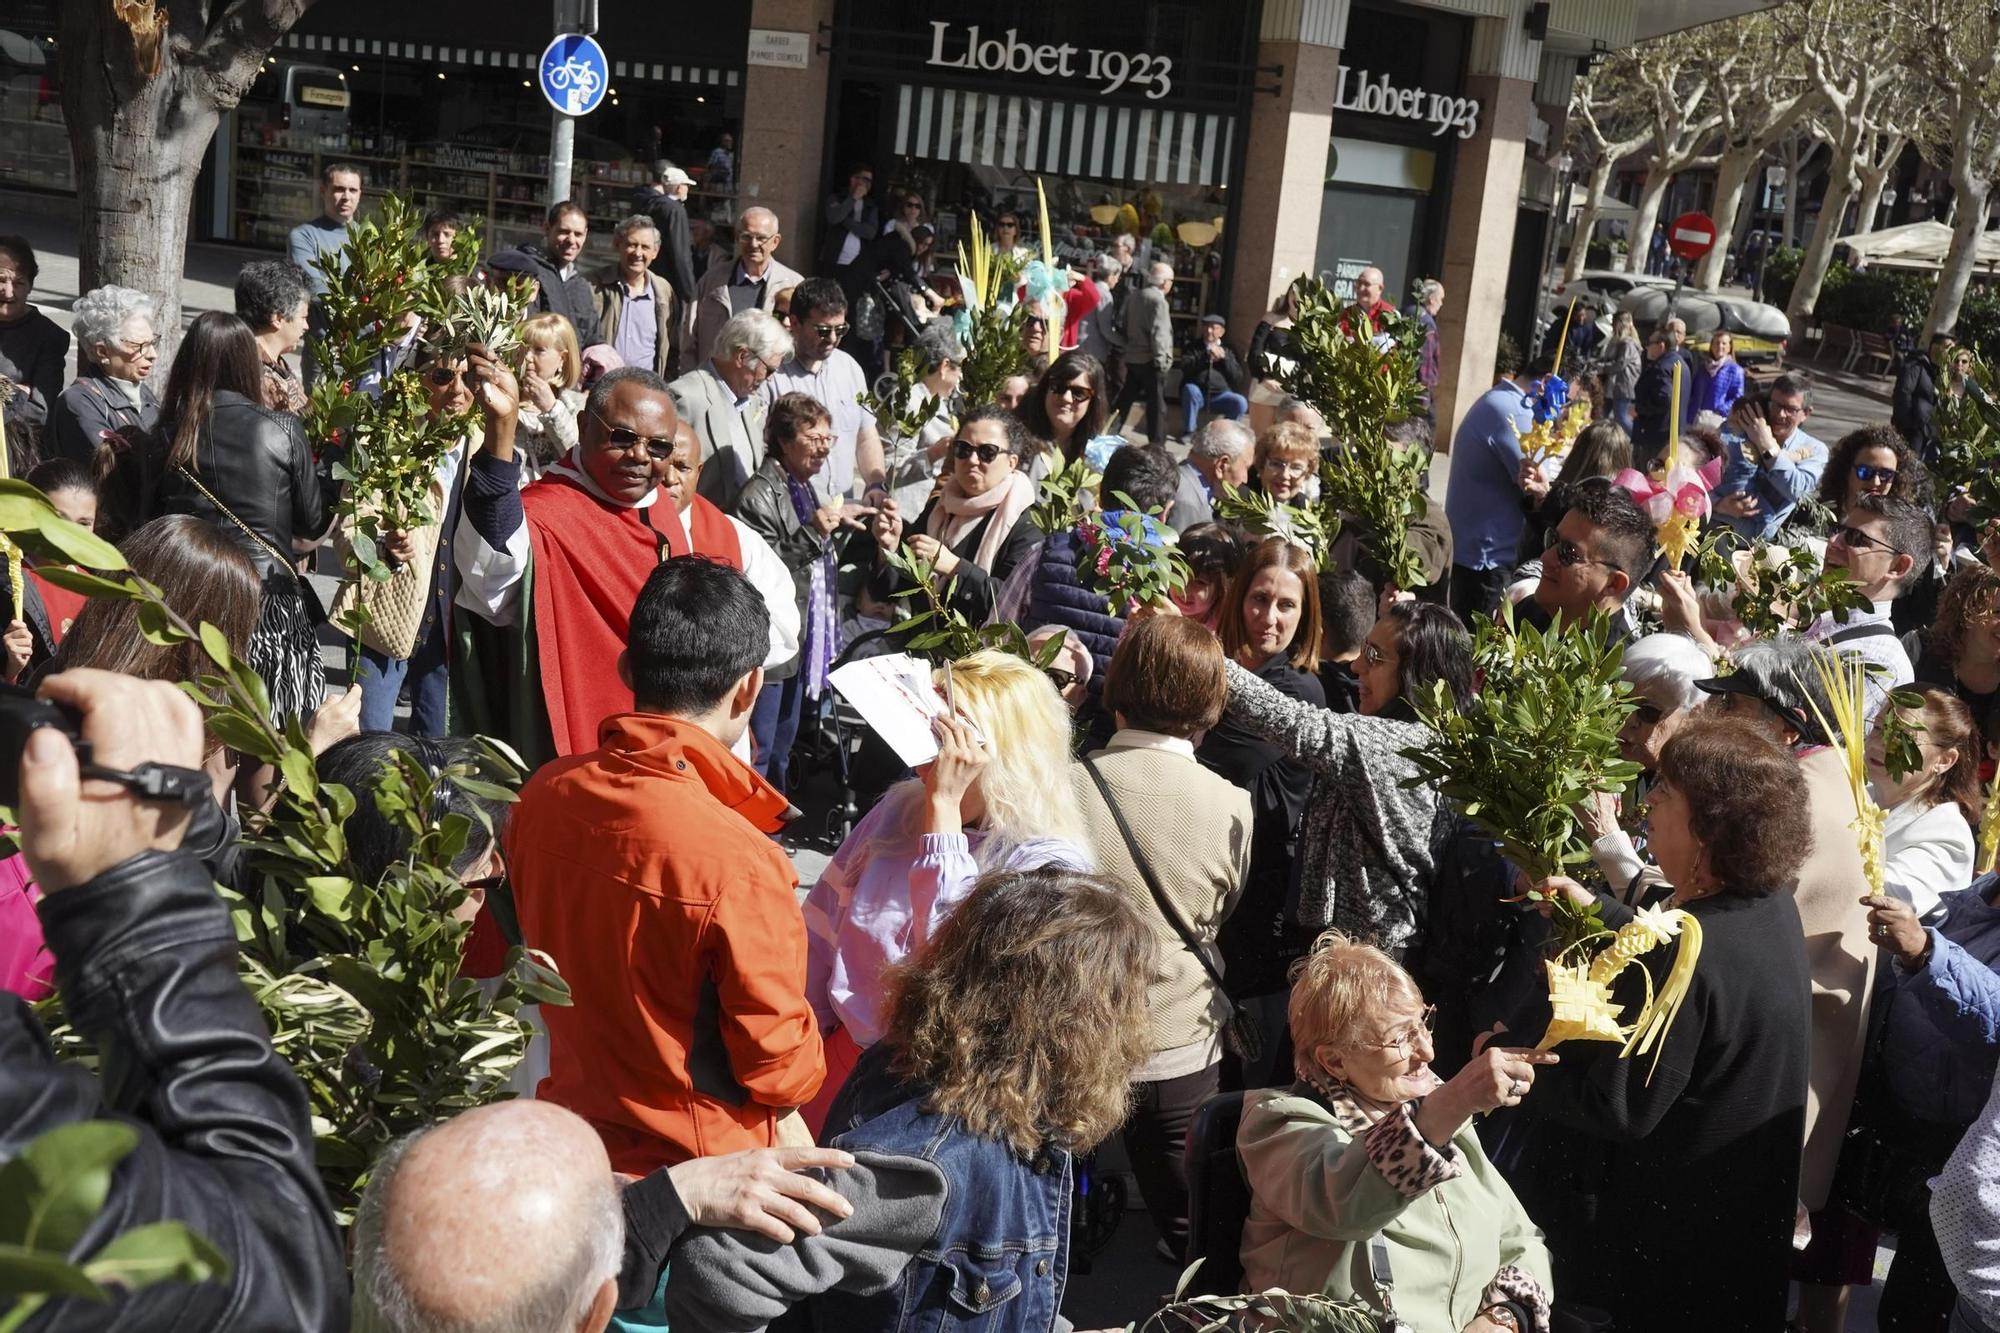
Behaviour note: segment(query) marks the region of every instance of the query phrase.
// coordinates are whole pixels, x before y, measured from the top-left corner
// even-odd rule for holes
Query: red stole
[[[651,570],[665,558],[690,554],[688,532],[664,490],[647,509],[617,507],[600,500],[560,474],[550,474],[523,491],[522,502],[532,546],[533,613],[541,679],[555,750],[563,756],[597,749],[599,724],[606,718],[633,709],[632,691],[620,680],[616,662],[626,646],[632,609]],[[741,571],[744,560],[730,519],[699,496],[691,509],[692,550]]]

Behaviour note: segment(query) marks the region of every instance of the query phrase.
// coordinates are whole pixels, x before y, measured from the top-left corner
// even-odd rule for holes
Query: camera
[[[25,747],[32,732],[39,727],[54,727],[67,736],[77,753],[80,765],[90,763],[90,747],[82,737],[82,714],[76,709],[39,698],[31,691],[18,686],[0,685],[0,804],[12,809],[19,800],[19,769]]]

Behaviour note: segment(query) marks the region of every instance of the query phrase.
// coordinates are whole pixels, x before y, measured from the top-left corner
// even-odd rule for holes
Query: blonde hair
[[[1346,1045],[1366,1037],[1365,1028],[1389,1002],[1403,999],[1422,1006],[1422,993],[1406,971],[1378,947],[1356,941],[1337,930],[1327,930],[1316,939],[1310,953],[1293,965],[1289,1017],[1295,1049],[1307,1056],[1321,1045]]]
[[[523,322],[521,329],[524,364],[527,351],[555,349],[560,352],[562,360],[562,383],[551,386],[558,391],[576,386],[581,380],[581,356],[574,328],[568,318],[555,312],[545,312],[531,317]]]
[[[1049,1142],[1073,1152],[1087,1151],[1116,1131],[1128,1115],[1131,1073],[1152,1053],[1146,1001],[1158,960],[1156,934],[1122,888],[1110,880],[1055,867],[987,873],[914,956],[888,972],[886,1041],[895,1051],[893,1068],[927,1090],[923,1107],[932,1114],[956,1116],[976,1135],[1005,1142],[1025,1160]]]
[[[1319,453],[1318,442],[1312,430],[1302,423],[1286,420],[1268,428],[1257,438],[1254,466],[1260,470],[1270,457],[1292,458],[1297,457],[1309,462],[1317,461]]]
[[[979,777],[987,834],[977,855],[983,869],[1002,864],[1011,850],[1033,838],[1061,839],[1079,847],[1089,845],[1071,788],[1071,717],[1053,682],[1039,668],[1012,654],[987,649],[953,663],[953,688],[958,706],[984,734],[991,759]],[[921,782],[904,783],[892,796],[901,800],[904,822],[912,832],[923,810]],[[945,687],[941,668],[934,675],[940,691]]]

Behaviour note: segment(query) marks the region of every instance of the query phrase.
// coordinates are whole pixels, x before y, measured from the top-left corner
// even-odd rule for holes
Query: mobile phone
[[[955,718],[958,714],[955,697],[955,690],[951,663],[948,659],[943,668],[945,691],[948,712]]]

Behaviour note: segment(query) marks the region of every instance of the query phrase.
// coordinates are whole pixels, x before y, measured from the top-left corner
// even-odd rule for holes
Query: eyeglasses
[[[1086,384],[1072,384],[1055,389],[1055,393],[1067,401],[1074,403],[1083,403],[1091,401],[1094,397],[1094,390]]]
[[[763,234],[745,230],[738,233],[738,240],[747,245],[760,248],[774,244],[778,238],[777,233]]]
[[[1059,692],[1068,690],[1076,683],[1077,677],[1073,671],[1063,668],[1050,666],[1042,668],[1043,673],[1055,686]]]
[[[1264,471],[1287,477],[1303,477],[1311,471],[1312,463],[1302,460],[1285,460],[1275,458],[1267,458],[1263,465]]]
[[[586,413],[606,430],[610,452],[625,453],[638,446],[643,446],[649,457],[655,460],[665,460],[671,457],[675,446],[674,437],[653,437],[645,436],[629,428],[613,426],[595,412]]]
[[[1377,644],[1365,642],[1362,649],[1361,656],[1364,664],[1370,667],[1379,667],[1387,663],[1389,657]]]
[[[793,437],[796,443],[804,444],[826,449],[831,449],[836,441],[836,436],[830,432],[814,434],[803,434]]]
[[[1579,565],[1598,565],[1608,568],[1616,569],[1621,567],[1612,562],[1587,557],[1578,545],[1566,539],[1559,539],[1552,542],[1548,549],[1554,553],[1558,562],[1565,568],[1573,568]]]
[[[1785,402],[1774,398],[1768,401],[1767,413],[1773,415],[1781,415],[1789,417],[1805,415],[1808,410],[1803,402]]]
[[[1647,726],[1657,725],[1662,719],[1665,711],[1656,706],[1642,703],[1636,707],[1631,715],[1633,720]]]
[[[426,379],[431,386],[442,388],[448,386],[457,381],[464,381],[466,371],[440,366],[430,369],[426,374]]]
[[[809,326],[823,340],[830,342],[837,342],[844,338],[850,331],[850,324],[818,324]]]
[[[970,460],[976,455],[982,464],[990,465],[1000,456],[1007,451],[1001,447],[989,444],[978,444],[965,440],[953,440],[952,449],[955,458],[962,461]]]
[[[1829,541],[1837,541],[1849,550],[1860,551],[1879,549],[1886,552],[1894,550],[1889,544],[1851,525],[1842,525],[1835,528],[1829,536]]]
[[[1395,1050],[1402,1056],[1406,1056],[1419,1039],[1429,1035],[1433,1028],[1437,1011],[1435,1005],[1427,1005],[1423,1008],[1419,1022],[1408,1025],[1388,1039],[1381,1041],[1355,1043],[1361,1049],[1384,1050]]]
[[[1853,469],[1853,474],[1858,481],[1867,484],[1879,481],[1893,488],[1899,474],[1897,469],[1861,464],[1856,464]]]
[[[156,350],[159,341],[155,338],[142,341],[120,343],[121,350],[128,356],[137,357]]]

